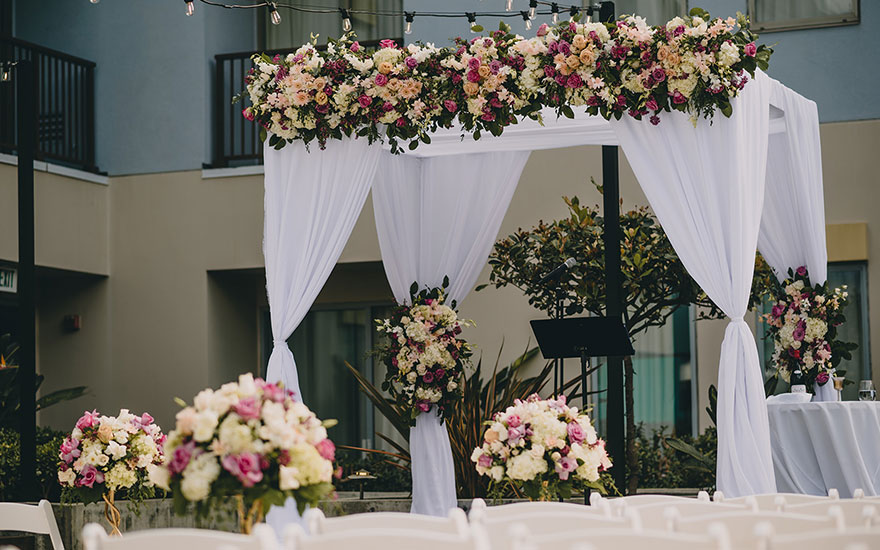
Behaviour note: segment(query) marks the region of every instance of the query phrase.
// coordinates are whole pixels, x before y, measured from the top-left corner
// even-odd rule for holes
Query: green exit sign
[[[17,293],[17,271],[14,269],[0,267],[0,292]]]

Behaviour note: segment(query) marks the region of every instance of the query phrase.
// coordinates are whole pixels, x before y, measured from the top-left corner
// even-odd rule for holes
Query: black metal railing
[[[234,104],[230,100],[245,89],[244,79],[252,65],[250,58],[254,52],[239,52],[215,55],[215,81],[213,91],[213,167],[221,167],[262,164],[262,144],[259,139],[259,126],[243,118],[241,111],[252,103],[247,97],[241,102]],[[266,50],[263,52],[271,56],[278,54],[286,55],[293,50],[292,49]],[[361,45],[366,48],[376,47],[379,41],[360,41]],[[325,47],[320,45],[317,49],[321,50]],[[400,43],[400,39],[395,40]]]
[[[38,129],[36,159],[55,162],[90,171],[97,171],[95,163],[94,84],[95,63],[60,52],[14,38],[0,38],[0,62],[12,62],[22,59],[33,61],[37,107],[37,120],[33,122]],[[8,82],[0,84],[0,151],[11,153],[16,151],[16,128],[20,122],[16,109],[15,86]]]

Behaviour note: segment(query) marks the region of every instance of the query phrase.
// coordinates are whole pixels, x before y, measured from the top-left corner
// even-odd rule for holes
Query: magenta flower
[[[486,468],[491,467],[492,463],[492,458],[490,455],[486,454],[481,454],[479,458],[478,459],[478,465]]]
[[[379,42],[381,43],[379,44],[380,48],[396,48],[397,46],[396,42],[394,40],[390,39],[385,39]]]
[[[479,69],[481,63],[480,59],[476,57],[473,57],[469,60],[468,65],[469,69],[475,70]]]
[[[286,396],[285,390],[278,385],[264,382],[262,379],[257,379],[256,382],[258,387],[262,391],[265,398],[275,402],[283,402]]]
[[[577,421],[572,422],[568,423],[567,427],[567,431],[570,443],[582,443],[586,439],[586,435],[582,427]]]
[[[92,488],[96,482],[99,484],[104,482],[104,474],[93,466],[89,464],[85,466],[80,474],[80,478],[76,480],[76,485],[80,487],[84,486]]]
[[[513,428],[517,427],[521,425],[521,420],[519,416],[515,414],[511,414],[507,419],[507,423],[508,427],[513,427]]]
[[[263,474],[260,468],[261,464],[261,457],[255,453],[242,453],[238,455],[228,455],[223,458],[222,465],[226,470],[240,481],[244,487],[251,487],[262,480]]]
[[[446,372],[444,368],[439,368],[434,371],[434,375],[436,379],[441,379],[445,376]]]
[[[417,405],[420,411],[425,412],[429,412],[431,407],[429,403],[425,402],[419,402]]]
[[[396,126],[401,127],[405,126],[407,122],[405,118],[401,116],[395,122]]]
[[[817,375],[815,380],[818,385],[823,385],[827,383],[829,379],[829,375],[827,371],[822,371],[817,374]]]
[[[801,276],[805,276],[807,272],[807,270],[805,266],[799,266],[796,271],[797,275]]]
[[[194,453],[196,445],[195,441],[191,440],[176,448],[175,448],[168,466],[169,471],[174,474],[180,474],[186,467],[189,463]]]
[[[792,334],[792,338],[796,341],[803,341],[805,336],[805,332],[806,326],[804,321],[800,321],[797,326],[794,330]]]
[[[242,110],[242,115],[249,121],[254,121],[255,117],[252,110],[250,108],[246,108]]]
[[[660,123],[660,118],[656,115],[652,115],[649,119],[649,120],[651,124],[656,126],[657,125]]]
[[[580,88],[583,84],[581,77],[577,73],[573,73],[567,78],[566,86],[570,88]]]
[[[515,427],[508,427],[508,440],[510,445],[517,445],[522,438],[525,434],[525,429],[521,426]]]
[[[426,371],[424,375],[422,377],[424,381],[425,382],[429,384],[433,382],[434,380],[434,374],[430,371]]]
[[[315,446],[319,453],[324,459],[332,461],[335,460],[335,445],[328,437],[316,444]]]
[[[652,111],[656,111],[659,110],[659,106],[655,98],[654,97],[650,97],[646,102],[646,108]]]
[[[744,46],[744,54],[750,57],[754,57],[756,55],[757,49],[757,48],[754,42],[750,42]]]
[[[80,419],[76,423],[75,427],[81,430],[92,427],[96,426],[99,422],[100,414],[95,410],[90,412],[86,411]]]
[[[563,456],[555,466],[555,470],[560,479],[564,481],[568,479],[570,473],[577,469],[577,460],[569,456]]]
[[[405,59],[405,63],[406,65],[409,69],[413,69],[417,67],[419,63],[416,59],[410,56]]]
[[[660,67],[656,67],[651,73],[651,77],[657,82],[661,82],[665,80],[666,76],[665,71]]]
[[[676,89],[672,95],[673,103],[676,104],[683,104],[687,103],[687,98],[679,91],[677,90]]]
[[[468,71],[467,76],[468,81],[475,83],[480,81],[480,76],[478,72],[477,71],[472,69],[472,70]]]
[[[66,438],[60,447],[61,459],[66,463],[70,463],[80,456],[81,452],[79,448],[79,440],[71,438]]]
[[[541,37],[545,36],[548,32],[549,27],[546,23],[542,23],[539,27],[536,33],[537,36]]]
[[[376,85],[381,86],[385,86],[388,82],[388,77],[384,74],[380,73],[376,75],[375,80]]]
[[[360,104],[362,108],[366,108],[369,107],[372,102],[372,99],[368,96],[364,94],[365,95],[361,95],[358,99],[358,103]]]
[[[249,397],[240,400],[233,406],[237,414],[244,419],[249,420],[256,420],[260,418],[261,410],[260,404],[255,397]]]
[[[350,49],[353,52],[358,52],[360,49],[360,45],[358,41],[355,41],[351,44]]]

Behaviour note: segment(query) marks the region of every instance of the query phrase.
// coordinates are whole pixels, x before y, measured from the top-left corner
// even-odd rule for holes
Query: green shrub
[[[60,486],[57,480],[57,466],[60,448],[65,433],[48,428],[38,427],[36,438],[36,465],[37,481],[41,497],[53,501],[58,501],[60,496]],[[9,428],[0,428],[0,501],[9,501],[22,500],[28,496],[22,494],[21,481],[19,473],[20,453],[20,440],[18,432]]]
[[[636,445],[639,462],[639,486],[653,488],[694,488],[712,490],[715,486],[715,460],[717,445],[717,433],[715,427],[709,427],[697,438],[687,435],[681,436],[674,439],[666,435],[666,426],[653,431],[650,438],[645,435],[643,426],[638,425]]]

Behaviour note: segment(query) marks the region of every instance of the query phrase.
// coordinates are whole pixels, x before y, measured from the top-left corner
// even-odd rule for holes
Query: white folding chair
[[[515,530],[524,527],[531,536],[540,536],[559,533],[572,530],[607,529],[631,529],[635,527],[630,519],[613,517],[602,514],[593,514],[581,512],[561,511],[544,510],[540,512],[527,512],[517,515],[506,515],[502,517],[489,518],[482,516],[479,511],[473,512],[470,519],[472,523],[477,523],[484,528],[492,549],[509,549],[515,538]]]
[[[722,525],[716,524],[708,535],[698,535],[664,532],[641,532],[629,529],[603,529],[571,531],[554,535],[535,536],[530,534],[519,534],[510,548],[514,550],[557,550],[578,545],[589,545],[597,549],[612,549],[627,550],[639,548],[654,550],[730,550],[727,532]]]
[[[610,499],[591,498],[591,505],[587,506],[580,504],[561,502],[519,502],[495,506],[487,506],[484,500],[480,498],[474,498],[471,504],[469,515],[484,513],[485,517],[494,519],[509,515],[518,516],[525,513],[538,512],[563,512],[612,515],[609,505]]]
[[[83,528],[82,536],[85,550],[217,550],[277,550],[277,542],[273,529],[265,524],[256,525],[252,535],[246,535],[200,529],[183,528],[153,529],[133,532],[113,537],[108,536],[104,528],[100,524],[90,523]]]
[[[373,529],[361,531],[349,531],[309,536],[297,525],[290,525],[285,532],[284,550],[351,550],[355,548],[359,550],[448,550],[452,549],[471,550],[490,550],[486,537],[479,526],[470,526],[465,535],[461,535],[404,529]]]
[[[828,496],[823,496],[789,493],[771,493],[732,498],[725,498],[721,492],[716,491],[714,501],[729,504],[736,504],[751,505],[756,504],[759,510],[785,511],[788,507],[818,502],[826,502],[839,500],[839,492],[835,489],[831,489]]]
[[[712,516],[729,513],[742,513],[750,511],[750,508],[743,505],[706,502],[697,501],[692,499],[688,502],[673,502],[654,504],[630,508],[625,507],[619,511],[623,514],[629,513],[637,514],[644,529],[651,530],[670,531],[674,529],[674,523],[678,518],[685,517],[690,518],[704,516]]]
[[[845,526],[841,517],[832,515],[824,518],[819,518],[813,516],[774,512],[764,512],[758,513],[750,512],[748,513],[731,513],[693,518],[675,518],[673,530],[680,533],[699,534],[707,534],[713,524],[720,523],[726,528],[729,534],[731,545],[736,548],[753,548],[762,530],[766,530],[768,524],[776,534],[798,534],[813,531],[826,531],[835,530],[843,533]]]
[[[626,496],[607,500],[613,503],[620,502],[624,502],[629,506],[640,506],[656,504],[676,503],[685,502],[711,502],[708,492],[700,490],[696,498],[672,495],[652,494],[639,494]]]
[[[867,499],[854,500],[850,499],[818,502],[787,507],[786,512],[809,515],[823,516],[833,512],[842,516],[845,525],[852,527],[869,527],[880,526],[880,503],[875,503]]]
[[[311,508],[305,512],[304,518],[310,534],[319,535],[352,531],[362,531],[374,529],[404,529],[464,536],[468,529],[468,522],[464,511],[458,508],[451,509],[447,518],[441,518],[423,515],[397,512],[375,512],[328,518],[317,508]]]
[[[759,550],[817,550],[863,548],[867,550],[880,550],[880,529],[862,528],[849,529],[843,533],[836,531],[826,531],[795,535],[775,535],[770,527],[761,534],[756,547]]]
[[[0,531],[15,531],[48,535],[55,550],[65,550],[51,505],[48,500],[41,500],[37,505],[33,505],[5,502],[0,502]]]

